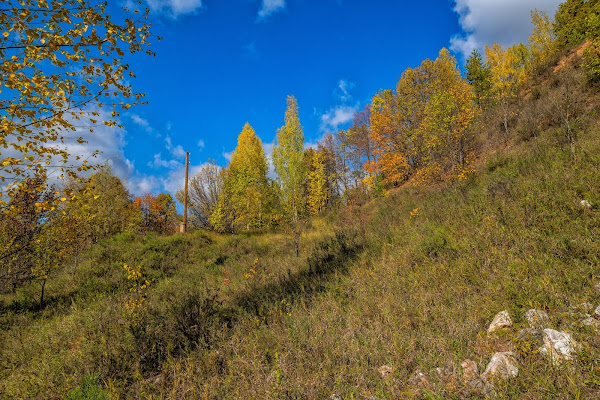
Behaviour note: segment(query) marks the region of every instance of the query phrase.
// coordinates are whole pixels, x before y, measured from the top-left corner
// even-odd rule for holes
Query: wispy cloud
[[[146,0],[151,11],[163,14],[171,18],[177,18],[184,15],[197,13],[202,7],[202,0]]]
[[[526,41],[531,31],[530,12],[534,9],[542,10],[553,16],[558,6],[564,0],[455,0],[454,10],[459,16],[459,22],[463,31],[450,39],[450,50],[462,54],[466,59],[474,48],[481,50],[484,45],[497,42],[505,46]]]
[[[176,168],[183,164],[176,160],[170,159],[172,160],[166,160],[162,158],[162,153],[155,153],[152,161],[148,162],[148,166],[152,168],[159,169],[165,168],[170,169]]]
[[[205,144],[204,140],[200,139],[197,144],[197,145],[200,150],[204,149],[205,145]]]
[[[186,152],[185,151],[181,145],[174,145],[172,144],[172,140],[170,136],[165,137],[165,146],[168,151],[175,157],[177,158],[181,158],[185,156]]]
[[[137,114],[131,114],[131,118],[133,122],[137,125],[141,127],[149,133],[153,131],[153,129],[150,124],[149,121],[143,118]]]
[[[340,79],[333,93],[337,103],[342,103],[329,109],[328,111],[321,115],[321,122],[320,129],[322,132],[333,131],[337,131],[341,126],[350,122],[360,106],[359,102],[353,103],[353,97],[350,92],[355,86],[354,83],[344,79]]]
[[[321,131],[337,131],[339,127],[350,122],[357,111],[359,105],[357,104],[353,106],[341,105],[333,108],[321,116],[321,125],[320,127]]]
[[[233,151],[227,152],[223,149],[222,154],[222,155],[228,162],[231,161],[233,153]]]
[[[352,100],[352,96],[351,96],[349,91],[355,87],[355,83],[351,82],[348,81],[343,79],[338,82],[338,86],[336,89],[336,94],[342,102],[347,102]]]
[[[258,22],[263,21],[268,17],[273,14],[282,10],[285,8],[285,0],[262,0],[262,5],[258,13],[257,20]]]
[[[176,192],[183,189],[185,184],[185,168],[182,164],[179,168],[173,169],[169,172],[167,176],[159,179],[159,182],[163,190],[175,196]],[[199,165],[190,165],[189,170],[189,176],[190,178],[197,174],[207,163]]]

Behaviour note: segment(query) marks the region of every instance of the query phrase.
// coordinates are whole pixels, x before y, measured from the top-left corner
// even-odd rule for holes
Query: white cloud
[[[227,152],[224,150],[222,151],[222,155],[227,161],[231,161],[233,153],[233,151],[229,152]]]
[[[162,185],[162,189],[175,197],[176,192],[183,189],[185,185],[185,166],[181,164],[180,168],[172,169],[166,177],[160,179],[160,184]],[[189,179],[200,172],[200,171],[207,163],[199,165],[190,165],[189,170]]]
[[[202,0],[146,0],[151,11],[164,14],[172,18],[176,18],[183,15],[190,14],[194,14],[202,8]]]
[[[172,143],[172,141],[171,137],[167,136],[165,139],[166,148],[172,155],[173,156],[177,158],[181,158],[185,157],[186,153],[182,146],[178,145],[174,146]]]
[[[81,164],[83,160],[88,160],[88,165],[97,165],[107,163],[111,165],[114,174],[122,179],[126,179],[134,172],[134,167],[133,162],[125,158],[123,149],[126,144],[125,136],[126,130],[116,127],[109,127],[101,123],[98,123],[92,127],[93,132],[89,131],[90,126],[80,126],[81,121],[73,121],[76,131],[64,134],[64,143],[56,146],[67,150],[70,156],[66,165],[77,165]],[[113,119],[108,111],[103,110],[87,109],[88,112],[95,111],[99,114],[93,117],[100,121]],[[50,171],[49,177],[51,181],[57,178],[60,173],[58,169]],[[57,157],[51,164],[56,166],[61,164]],[[80,144],[78,140],[81,136],[86,142]],[[97,151],[97,156],[93,158],[93,154]],[[120,123],[119,119],[115,122]]]
[[[355,83],[347,81],[342,79],[338,82],[338,86],[336,89],[336,93],[340,100],[340,101],[345,102],[352,100],[352,97],[349,92],[351,89],[355,87]]]
[[[137,125],[141,127],[149,133],[153,131],[153,129],[148,121],[148,120],[145,119],[136,114],[132,114],[131,117],[132,121]]]
[[[484,45],[496,42],[504,46],[509,46],[521,42],[526,43],[532,28],[530,21],[530,13],[534,8],[547,12],[549,16],[553,16],[558,6],[564,0],[455,0],[454,11],[459,14],[459,20],[463,33],[454,36],[450,41],[452,51],[460,53],[467,58],[475,47],[481,51]]]
[[[262,4],[261,8],[258,13],[257,21],[261,21],[265,20],[268,16],[285,8],[285,0],[262,0]]]
[[[342,105],[335,107],[331,109],[326,113],[321,116],[321,125],[320,127],[321,131],[337,131],[340,126],[345,124],[351,121],[354,115],[358,109],[358,104],[354,105],[355,106]]]
[[[157,178],[153,176],[145,176],[137,174],[127,180],[127,187],[130,192],[135,196],[140,196],[147,193],[151,193],[160,190],[161,184]]]
[[[205,147],[205,144],[204,140],[200,139],[197,144],[198,146],[201,150]]]
[[[171,169],[176,168],[180,165],[182,165],[183,164],[175,160],[167,160],[163,159],[161,153],[155,153],[152,161],[148,162],[148,166],[155,169],[166,168]]]

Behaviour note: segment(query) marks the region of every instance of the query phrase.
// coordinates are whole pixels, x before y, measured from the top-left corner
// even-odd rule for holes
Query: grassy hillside
[[[543,129],[533,137],[524,127],[519,138],[490,151],[469,180],[442,187],[402,187],[364,206],[346,209],[311,221],[301,239],[300,257],[295,257],[293,240],[283,232],[224,236],[200,231],[168,237],[120,234],[90,248],[76,270],[71,264],[51,277],[45,289],[49,300],[43,310],[37,305],[39,282],[0,298],[0,393],[3,398],[165,398],[327,399],[336,394],[344,399],[441,398],[482,397],[461,381],[461,361],[472,358],[482,372],[495,350],[516,349],[520,371],[517,378],[495,382],[495,395],[502,398],[598,398],[600,394],[600,335],[580,321],[600,303],[600,292],[594,286],[600,282],[600,126],[596,99],[588,96],[575,125],[577,134],[574,157],[560,120],[544,119]],[[581,345],[574,361],[555,365],[537,351],[539,342],[519,339],[518,330],[526,325],[522,314],[531,307],[547,311],[553,328],[570,332]],[[485,332],[495,313],[508,309],[515,326],[490,336]],[[141,267],[149,286],[132,294],[137,282],[128,279],[124,264]],[[552,81],[545,83],[547,89],[536,100],[552,93]],[[412,378],[420,370],[428,382]],[[382,365],[392,368],[389,374],[380,374]],[[132,300],[143,298],[140,307],[132,307]]]

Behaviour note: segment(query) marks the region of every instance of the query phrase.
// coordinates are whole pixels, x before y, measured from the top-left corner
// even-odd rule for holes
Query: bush
[[[82,385],[70,391],[67,395],[67,400],[109,400],[110,398],[109,393],[105,390],[102,387],[98,382],[99,378],[98,374],[87,374],[84,378]]]

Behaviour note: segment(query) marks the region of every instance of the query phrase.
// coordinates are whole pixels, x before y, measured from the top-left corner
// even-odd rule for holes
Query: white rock
[[[574,358],[574,354],[578,346],[571,336],[570,334],[550,329],[544,329],[543,334],[543,340],[544,344],[542,348],[539,349],[541,353],[550,357],[554,363],[558,363],[564,360],[571,360]]]
[[[534,309],[529,309],[524,316],[528,323],[531,328],[541,330],[549,327],[550,321],[547,313],[543,311]]]
[[[489,333],[508,327],[512,326],[512,320],[508,312],[509,311],[501,311],[495,316],[487,331]]]
[[[590,317],[588,317],[584,319],[583,318],[582,323],[583,325],[591,328],[597,332],[600,332],[600,321],[597,319]]]
[[[592,205],[589,201],[584,199],[580,201],[580,206],[584,208],[590,209],[592,206]]]
[[[481,376],[484,382],[490,381],[493,378],[497,377],[507,379],[518,376],[519,370],[517,366],[515,353],[511,352],[499,352],[495,353],[487,366],[485,372]]]
[[[598,283],[595,285],[593,286],[595,287],[596,291],[600,293],[600,283]]]
[[[600,306],[599,306],[594,310],[593,315],[594,317],[600,319]]]

